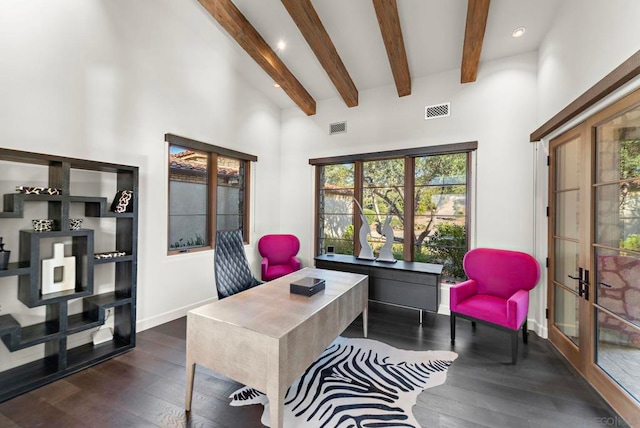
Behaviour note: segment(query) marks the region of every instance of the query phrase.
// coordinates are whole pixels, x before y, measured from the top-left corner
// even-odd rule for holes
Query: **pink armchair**
[[[283,276],[300,269],[300,261],[295,257],[299,251],[300,245],[298,238],[296,236],[287,234],[274,234],[262,236],[258,243],[258,249],[261,256],[263,257],[261,265],[261,275],[263,281],[269,281]]]
[[[451,327],[451,344],[455,343],[455,330],[456,316],[471,320],[474,327],[476,321],[511,333],[512,363],[516,365],[518,344],[518,332],[522,327],[523,335],[523,343],[527,344],[527,318],[529,302],[529,291],[536,287],[540,276],[540,268],[536,259],[525,253],[498,249],[478,248],[468,252],[464,257],[463,266],[468,280],[451,287],[450,292]]]

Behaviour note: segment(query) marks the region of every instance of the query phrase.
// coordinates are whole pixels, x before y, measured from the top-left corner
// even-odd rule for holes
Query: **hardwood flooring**
[[[184,411],[186,318],[181,319],[138,333],[136,348],[128,353],[0,404],[0,427],[185,427],[245,428],[261,427],[262,406],[230,407],[228,395],[241,385],[202,368],[197,369],[192,412],[188,420]],[[548,342],[530,333],[528,346],[520,346],[517,366],[511,365],[509,337],[504,333],[479,324],[473,332],[469,322],[459,319],[454,351],[460,355],[450,368],[445,384],[425,391],[419,397],[413,412],[423,427],[580,427],[627,426]],[[418,312],[392,306],[370,303],[369,337],[400,348],[418,350],[450,350],[449,317],[426,313],[423,325],[418,325]],[[361,320],[356,320],[342,335],[351,337],[362,337]]]

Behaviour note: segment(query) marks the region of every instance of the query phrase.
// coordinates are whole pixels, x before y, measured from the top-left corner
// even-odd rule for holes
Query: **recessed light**
[[[274,88],[280,88],[280,85],[276,82],[274,82],[273,85]]]
[[[514,29],[512,33],[512,37],[517,38],[522,36],[526,32],[526,28],[524,27],[519,27],[515,29]]]
[[[276,45],[278,50],[280,51],[284,51],[286,48],[286,42],[283,40],[279,40]]]

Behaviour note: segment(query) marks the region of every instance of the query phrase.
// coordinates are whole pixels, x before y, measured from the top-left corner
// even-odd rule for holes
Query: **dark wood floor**
[[[183,318],[140,333],[137,337],[137,347],[126,354],[0,404],[0,427],[217,427],[240,428],[260,427],[261,406],[229,407],[228,395],[240,385],[201,368],[197,370],[193,409],[187,421],[184,410],[185,356],[185,336],[186,322]],[[583,427],[626,426],[582,378],[562,359],[549,342],[531,333],[528,347],[521,347],[517,366],[510,365],[509,338],[503,333],[480,324],[474,333],[467,321],[459,320],[455,350],[460,355],[451,367],[445,384],[425,391],[419,397],[414,413],[423,427]],[[370,307],[369,337],[404,349],[425,350],[451,350],[449,339],[449,317],[429,313],[420,327],[416,311],[372,303]],[[361,321],[357,320],[345,331],[344,336],[362,337]]]

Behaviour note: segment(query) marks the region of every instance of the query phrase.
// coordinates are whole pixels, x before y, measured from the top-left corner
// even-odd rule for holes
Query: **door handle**
[[[581,281],[583,286],[584,296],[585,300],[589,301],[589,285],[590,287],[589,280],[589,270],[584,270],[584,279],[585,280]]]
[[[578,270],[578,276],[575,276],[567,275],[569,278],[574,279],[579,282],[577,283],[579,284],[583,283],[582,282],[583,269],[579,267]],[[581,295],[582,297],[582,294]]]
[[[568,277],[572,279],[577,280],[580,282],[582,281],[583,277],[583,268],[579,267],[578,270],[578,277],[575,277],[571,275],[568,275]]]
[[[570,278],[578,281],[578,293],[580,297],[584,296],[585,300],[589,301],[589,271],[579,267],[578,270],[578,278],[571,275],[567,275]]]

